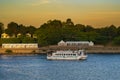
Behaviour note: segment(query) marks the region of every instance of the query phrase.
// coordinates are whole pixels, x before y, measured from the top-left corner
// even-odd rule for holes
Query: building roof
[[[62,39],[59,43],[65,43]]]
[[[7,35],[9,34],[3,33],[1,34],[3,35]]]
[[[65,43],[89,43],[89,41],[68,41]]]

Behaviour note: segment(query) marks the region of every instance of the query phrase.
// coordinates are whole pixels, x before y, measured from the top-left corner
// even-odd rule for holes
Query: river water
[[[120,54],[89,54],[87,60],[81,61],[53,61],[47,60],[45,55],[29,56],[1,56],[0,59],[0,80],[120,80]]]

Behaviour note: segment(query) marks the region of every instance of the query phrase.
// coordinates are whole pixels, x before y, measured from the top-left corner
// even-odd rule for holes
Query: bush
[[[20,40],[17,38],[5,38],[1,39],[2,41],[2,43],[20,43]]]
[[[22,43],[37,43],[37,40],[33,38],[29,37],[23,37],[25,38],[21,38]]]
[[[120,45],[120,36],[116,37],[114,39],[114,44],[116,45]]]
[[[12,53],[12,50],[8,49],[5,51],[5,52],[9,54],[10,53]]]
[[[0,46],[2,46],[2,41],[0,37]]]

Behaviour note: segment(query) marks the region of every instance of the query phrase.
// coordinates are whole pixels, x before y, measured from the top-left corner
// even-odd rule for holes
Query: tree
[[[120,25],[117,29],[117,36],[120,36]]]
[[[25,26],[21,24],[18,26],[18,31],[19,29],[18,33],[22,33],[20,34],[25,35],[27,32],[27,30]]]
[[[41,28],[36,31],[36,32],[38,40],[38,42],[41,46],[50,45],[57,44],[61,39],[61,33],[60,29],[49,28],[43,29]]]
[[[2,41],[0,37],[0,46],[2,46]]]
[[[20,43],[20,39],[16,38],[2,38],[1,41],[2,39],[2,43]]]
[[[76,35],[76,40],[81,41],[95,41],[98,35],[98,33],[94,31],[90,31],[92,32],[77,32]]]
[[[48,45],[47,41],[45,40],[47,40],[47,36],[46,35],[48,34],[45,33],[45,29],[40,28],[40,29],[37,30],[36,33],[38,40],[38,44],[42,46]]]
[[[27,33],[30,33],[32,38],[33,36],[33,35],[37,29],[33,26],[28,26],[30,27],[26,27]]]
[[[65,27],[74,27],[74,24],[70,18],[68,18],[65,23],[64,26]]]
[[[86,30],[85,25],[80,24],[76,24],[75,26],[76,30],[79,30],[81,32],[85,32]]]
[[[94,28],[92,26],[88,25],[85,27],[85,32],[95,31],[94,30]]]
[[[46,23],[41,26],[36,32],[38,40],[38,42],[41,46],[50,45],[56,44],[62,39],[61,34],[61,28],[62,26],[61,21],[57,20],[55,20],[51,21],[53,20],[48,20],[50,21]]]
[[[116,37],[115,37],[113,41],[115,45],[120,45],[120,36]]]
[[[108,44],[109,40],[108,37],[104,36],[98,35],[95,40],[95,42],[94,40],[95,44],[100,44],[104,45]]]
[[[63,27],[61,30],[62,41],[63,39],[64,41],[71,40],[69,41],[74,40],[76,39],[76,31],[75,27]]]
[[[33,38],[29,37],[25,37],[23,38],[22,39],[22,43],[37,43],[37,40]]]
[[[113,40],[114,38],[117,34],[117,29],[114,25],[110,25],[112,26],[101,28],[99,31],[101,35],[107,37],[109,41]]]
[[[117,30],[116,26],[112,25],[108,28],[109,30],[108,29],[109,34],[108,35],[110,40],[112,40],[117,34]]]
[[[60,20],[50,20],[46,23],[50,26],[49,27],[51,26],[55,28],[59,28],[62,27],[62,24]]]
[[[2,32],[3,34],[4,28],[4,24],[0,22],[0,39],[1,37]]]
[[[120,29],[120,25],[117,29],[116,26],[112,25],[102,28],[95,28],[89,25],[86,26],[82,24],[75,24],[74,26],[74,24],[70,18],[69,18],[64,22],[59,21],[61,20],[50,20],[45,23],[38,28],[38,29],[33,26],[27,26],[27,27],[22,24],[18,25],[17,23],[13,22],[9,23],[7,27],[7,29],[5,29],[5,32],[10,35],[8,36],[12,36],[15,35],[16,37],[19,32],[21,35],[19,38],[1,39],[0,41],[0,44],[5,43],[3,42],[12,43],[26,43],[37,42],[37,39],[30,38],[26,37],[26,33],[30,33],[32,37],[34,33],[36,36],[37,34],[38,42],[39,44],[43,46],[48,45],[52,45],[57,44],[60,40],[69,41],[73,41],[71,40],[78,41],[93,41],[97,44],[107,44],[109,43],[111,45],[110,43],[114,42],[116,45],[117,43],[119,44]],[[4,30],[4,27],[3,23],[0,23],[0,37]]]
[[[11,36],[15,35],[17,37],[18,32],[19,34],[19,28],[17,23],[13,22],[9,23],[6,30],[4,31]]]

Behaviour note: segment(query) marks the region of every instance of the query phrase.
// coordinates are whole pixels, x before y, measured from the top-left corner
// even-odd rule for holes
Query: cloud
[[[34,6],[38,6],[44,4],[49,4],[55,2],[57,0],[36,0],[35,2],[30,5]]]

